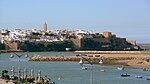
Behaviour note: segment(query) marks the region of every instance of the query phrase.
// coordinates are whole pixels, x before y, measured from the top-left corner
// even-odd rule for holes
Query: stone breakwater
[[[93,55],[91,58],[91,55],[88,56],[81,56],[83,57],[79,56],[33,56],[28,58],[28,61],[41,61],[56,62],[68,62],[66,61],[74,62],[78,62],[82,59],[80,58],[83,58],[83,61],[87,61],[88,59],[88,61],[92,61],[96,63],[99,63],[100,61],[101,60],[105,62],[105,64],[109,63],[113,61],[116,62],[114,61],[121,60],[129,60],[136,59],[136,57],[107,57],[98,55],[100,56],[98,57]],[[89,62],[85,62],[87,63]]]
[[[123,66],[121,65],[128,67],[144,68],[150,68],[150,53],[136,53],[132,54],[134,53],[130,54],[132,53],[128,54],[130,53],[126,54],[119,54],[121,53],[117,54],[116,53],[114,54],[87,54],[86,56],[82,56],[82,57],[86,58],[82,60],[86,63],[89,63],[84,61],[88,60],[91,61],[92,61],[97,64],[101,61],[99,60],[103,60],[103,64],[101,65],[112,66]],[[81,58],[81,56],[33,56],[27,59],[30,61],[39,61],[37,62],[41,61],[56,62],[79,62]]]
[[[126,60],[139,59],[143,60],[144,59],[148,59],[146,58],[150,59],[150,54],[136,53],[138,54],[133,53],[135,54],[131,53],[133,54],[87,54],[86,56],[82,56],[85,60],[91,60],[89,61],[99,62],[101,60],[106,61],[110,62],[108,61],[117,60],[115,61],[120,60]],[[69,61],[76,62],[80,61],[81,57],[81,56],[31,56],[33,57],[29,57],[28,60],[29,61],[48,61],[52,62],[61,61]]]
[[[52,62],[63,61],[61,62],[66,61],[75,62],[79,62],[81,58],[80,56],[33,56],[31,57],[30,58],[29,56],[28,61],[47,61]],[[83,56],[81,57],[85,58],[85,62],[87,60],[91,61],[98,62],[100,61],[100,57],[93,57]],[[84,59],[83,58],[83,60],[84,60]]]

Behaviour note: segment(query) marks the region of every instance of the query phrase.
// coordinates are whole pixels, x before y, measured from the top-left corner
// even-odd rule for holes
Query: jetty
[[[85,53],[76,54],[80,56],[33,56],[28,58],[28,61],[36,61],[41,62],[39,61],[43,62],[41,61],[52,62],[79,62],[81,60],[81,56],[90,61],[92,61],[96,63],[96,64],[100,64],[99,63],[102,59],[103,63],[102,65],[115,66],[122,66],[122,65],[127,67],[146,68],[150,68],[150,53],[134,53],[136,52],[132,53],[134,52],[124,53],[122,52],[118,53],[112,52],[114,53],[105,53],[107,52],[100,54],[86,54],[85,56]]]
[[[59,61],[60,63],[60,61],[65,62],[66,61],[75,62],[79,62],[81,58],[80,56],[31,56],[33,57],[29,57],[28,60],[29,61],[46,61],[55,62]],[[94,61],[95,62],[99,62],[100,58],[101,57],[95,57],[85,56],[81,56],[88,60]]]

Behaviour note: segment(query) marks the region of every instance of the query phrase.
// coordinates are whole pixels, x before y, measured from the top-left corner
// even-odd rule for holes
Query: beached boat
[[[130,75],[128,74],[121,74],[121,77],[130,77]]]

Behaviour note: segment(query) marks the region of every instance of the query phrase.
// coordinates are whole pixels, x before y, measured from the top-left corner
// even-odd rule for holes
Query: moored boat
[[[121,67],[117,67],[118,70],[124,70],[125,67],[122,65]]]
[[[102,69],[99,71],[104,72],[107,70]]]
[[[100,60],[99,64],[103,64],[104,63],[103,60]]]
[[[137,78],[144,78],[141,76],[134,76]]]
[[[121,74],[121,77],[130,77],[130,75],[128,74]]]
[[[89,68],[85,67],[82,67],[82,70],[87,70]]]
[[[118,70],[124,70],[124,67],[117,67]]]
[[[148,80],[150,81],[150,78],[145,79]]]
[[[144,68],[143,71],[150,71],[150,69]]]

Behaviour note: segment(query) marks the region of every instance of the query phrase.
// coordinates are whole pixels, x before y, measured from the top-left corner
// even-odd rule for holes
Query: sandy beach
[[[141,68],[150,68],[150,61],[149,63],[150,58],[150,54],[148,53],[149,54],[145,53],[139,53],[141,54],[137,53],[139,54],[89,54],[92,55],[96,55],[94,56],[98,55],[102,56],[101,57],[105,59],[109,59],[109,60],[111,64],[111,61],[116,63],[113,65],[114,64],[111,65],[110,63],[111,66],[121,66],[121,64],[125,66],[126,67]]]
[[[106,63],[106,65],[111,66],[120,66],[122,65],[126,67],[141,68],[150,68],[150,61],[149,63],[150,59],[150,52],[148,51],[75,51],[76,54],[86,54],[96,56],[100,55],[100,57],[102,57]]]

